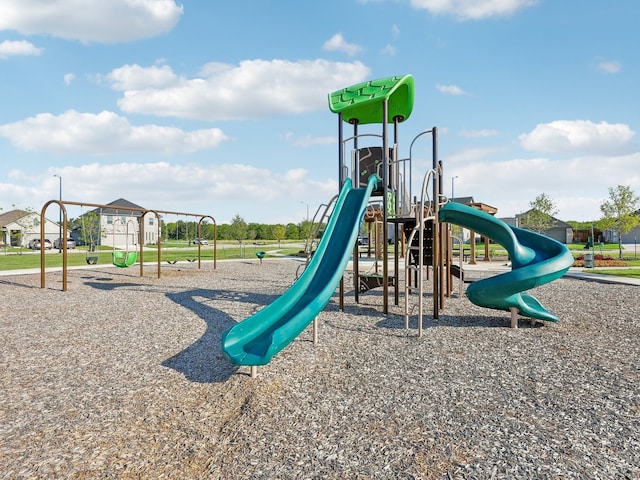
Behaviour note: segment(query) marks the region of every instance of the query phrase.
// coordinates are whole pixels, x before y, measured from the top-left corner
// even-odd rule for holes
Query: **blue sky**
[[[454,183],[456,196],[468,196],[498,208],[498,216],[511,216],[528,209],[530,202],[543,192],[555,201],[560,219],[586,221],[600,218],[599,206],[608,196],[608,188],[624,184],[640,194],[640,155],[638,97],[640,70],[637,27],[640,5],[636,0],[609,2],[582,0],[331,0],[316,2],[289,0],[236,0],[229,2],[151,0],[1,0],[0,13],[0,208],[41,208],[46,201],[57,197],[61,175],[64,199],[104,204],[121,197],[148,208],[208,214],[223,224],[239,214],[249,223],[299,222],[337,193],[337,116],[329,112],[326,94],[361,81],[412,73],[417,87],[413,114],[400,128],[400,157],[406,157],[411,139],[425,129],[438,126],[440,155],[444,162],[446,194]],[[427,167],[426,146],[415,149],[414,191]]]

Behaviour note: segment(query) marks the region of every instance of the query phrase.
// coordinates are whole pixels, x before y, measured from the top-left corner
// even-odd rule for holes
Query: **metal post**
[[[439,270],[440,248],[440,237],[439,208],[440,184],[439,179],[440,175],[437,154],[437,127],[433,127],[432,132],[432,167],[434,171],[433,186],[433,196],[434,214],[435,218],[433,224],[433,304],[433,318],[438,320],[439,316],[440,281],[441,279],[438,274]]]
[[[59,253],[63,252],[62,251],[62,244],[63,240],[62,235],[62,204],[60,204],[59,209],[60,207],[59,214]],[[59,178],[59,199],[61,203],[62,201],[62,178],[61,176],[56,174],[52,176]],[[66,230],[65,232],[65,236],[64,240],[66,244]]]
[[[358,119],[353,119],[353,150],[355,154],[350,158],[353,158],[351,176],[355,188],[360,188],[360,168],[359,164],[360,160],[358,130]],[[353,282],[354,288],[354,300],[356,304],[359,303],[359,298],[360,294],[359,287],[360,283],[359,266],[359,259],[358,244],[356,240],[352,255]],[[344,295],[344,279],[342,279],[340,284],[341,288],[340,293],[341,298],[340,307],[341,311],[344,311],[344,303],[342,299]]]
[[[145,216],[145,212],[141,212],[143,213],[138,217],[138,237],[139,259],[139,274],[141,278],[144,273],[144,247],[143,249],[144,243],[144,230]]]
[[[394,293],[394,305],[399,305],[399,273],[400,269],[399,262],[399,257],[402,250],[400,247],[400,238],[398,218],[401,212],[400,208],[402,192],[400,190],[400,182],[398,162],[398,155],[399,127],[400,117],[394,117],[394,136],[393,159],[392,157],[393,168],[395,200],[394,225],[393,229],[394,239],[394,276],[395,280]]]
[[[383,184],[383,227],[382,225],[383,234],[383,313],[388,315],[388,296],[389,292],[388,277],[389,272],[388,263],[388,242],[387,238],[388,226],[388,204],[389,182],[389,156],[387,123],[388,115],[388,99],[384,99],[382,106],[382,120],[383,152],[382,156],[383,164],[382,178]]]
[[[445,249],[447,248],[446,237],[446,229],[440,224],[439,229],[440,240],[439,241],[440,250],[439,267],[438,273],[440,286],[440,303],[439,305],[440,309],[444,309],[445,299],[445,290],[444,286],[445,270]],[[439,186],[438,188],[439,192],[443,192],[443,162],[439,160],[438,163],[438,180]],[[435,199],[437,211],[435,212],[439,212],[440,199],[439,197]],[[438,213],[435,214],[438,216]]]

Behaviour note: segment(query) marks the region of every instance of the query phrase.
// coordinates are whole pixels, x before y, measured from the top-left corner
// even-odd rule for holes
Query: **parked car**
[[[73,239],[69,238],[68,238],[66,242],[67,246],[66,248],[68,249],[72,249],[76,248],[76,243]],[[53,248],[58,249],[62,248],[62,243],[59,237],[58,239],[55,239],[53,244]]]
[[[209,245],[208,241],[206,239],[202,238],[196,238],[193,240],[193,244],[196,245],[199,243],[201,245]]]
[[[363,246],[368,246],[369,244],[369,238],[368,234],[359,234],[358,239],[358,245]]]
[[[41,239],[34,239],[29,242],[29,248],[36,250],[40,250],[43,246],[44,248],[45,249],[52,249],[52,244],[50,240],[46,238],[42,243]]]

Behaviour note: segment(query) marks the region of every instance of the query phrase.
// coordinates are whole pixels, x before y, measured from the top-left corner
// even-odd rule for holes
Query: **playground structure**
[[[452,277],[455,272],[451,254],[451,231],[447,224],[457,224],[498,242],[506,248],[512,262],[512,271],[474,283],[465,291],[468,299],[479,306],[511,312],[511,326],[517,326],[517,314],[548,321],[558,321],[557,317],[547,310],[532,296],[521,292],[562,277],[574,261],[566,247],[553,239],[531,232],[514,228],[478,209],[452,202],[442,194],[443,164],[438,159],[437,127],[421,132],[411,140],[408,158],[399,158],[399,127],[411,114],[414,101],[414,80],[410,74],[364,82],[329,94],[329,109],[338,115],[338,158],[340,194],[332,200],[333,208],[324,232],[304,271],[287,291],[270,305],[222,333],[222,352],[233,364],[251,366],[251,377],[257,376],[257,366],[268,364],[275,355],[289,344],[313,321],[315,343],[317,339],[317,315],[324,309],[336,288],[340,286],[340,309],[344,308],[344,270],[352,257],[355,301],[359,302],[359,293],[378,286],[383,288],[383,311],[388,314],[389,287],[394,286],[394,301],[398,306],[400,289],[400,258],[404,257],[405,327],[409,327],[409,316],[416,311],[418,319],[418,335],[422,334],[425,286],[431,272],[433,319],[444,306],[445,293],[451,295]],[[386,236],[392,227],[393,250],[391,258],[387,238],[382,243],[382,275],[360,274],[357,238],[370,201],[377,202],[376,216],[381,218],[381,232]],[[424,176],[419,196],[413,197],[413,150],[417,140],[431,137],[430,153],[432,166]],[[381,125],[381,133],[360,133],[359,126],[368,124]],[[353,134],[345,138],[344,123],[352,125]],[[372,138],[380,145],[360,146]],[[462,276],[461,261],[457,275]],[[353,146],[347,156],[347,144]]]
[[[41,238],[44,238],[44,222],[46,211],[51,204],[57,204],[61,210],[62,222],[61,231],[66,233],[68,229],[68,218],[66,206],[91,207],[109,211],[114,210],[137,214],[137,226],[132,219],[124,222],[125,251],[115,249],[117,230],[115,224],[112,231],[114,248],[112,254],[112,264],[117,267],[124,268],[132,266],[138,261],[139,267],[139,277],[144,276],[144,249],[142,248],[144,236],[144,222],[139,221],[148,214],[155,214],[157,233],[156,253],[157,265],[157,277],[161,278],[162,268],[162,255],[161,214],[168,215],[176,215],[199,218],[197,230],[197,238],[201,238],[202,222],[207,219],[211,220],[214,227],[213,250],[213,269],[217,269],[217,242],[216,221],[212,216],[199,214],[139,208],[137,207],[107,205],[83,202],[56,200],[50,200],[43,205],[40,216]],[[68,255],[66,242],[62,242],[62,290],[67,291]],[[46,272],[45,249],[40,250],[40,263],[41,289],[46,287]],[[98,263],[98,257],[95,253],[91,256],[88,249],[86,259],[87,264],[94,265]],[[198,270],[202,268],[201,253],[201,245],[199,241],[197,245],[198,252],[197,256]],[[137,249],[130,249],[129,238],[135,239],[133,243]],[[130,232],[130,225],[134,226]],[[117,219],[114,224],[121,220]],[[93,237],[91,243],[93,247]]]

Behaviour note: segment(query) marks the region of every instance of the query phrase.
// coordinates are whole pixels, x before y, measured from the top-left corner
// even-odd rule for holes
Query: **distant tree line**
[[[216,230],[217,240],[233,240],[241,243],[246,241],[283,240],[306,240],[313,226],[312,222],[304,220],[298,223],[279,224],[247,223],[240,215],[236,215],[230,224],[218,224]],[[179,220],[175,222],[162,222],[163,240],[176,240],[193,241],[197,236],[197,230],[198,222],[190,222]],[[210,223],[204,223],[201,227],[201,237],[210,240],[214,239],[214,226]]]
[[[298,223],[278,224],[247,223],[240,215],[236,215],[230,224],[218,224],[214,235],[214,224],[204,221],[201,226],[200,237],[212,241],[216,235],[217,240],[232,240],[240,243],[257,241],[306,240],[312,228],[316,229],[318,225],[306,220]],[[93,212],[87,212],[81,217],[69,220],[70,229],[76,231],[80,244],[99,244],[100,217]],[[198,222],[179,220],[172,222],[161,221],[161,229],[162,241],[182,241],[186,243],[192,243],[198,236]]]

